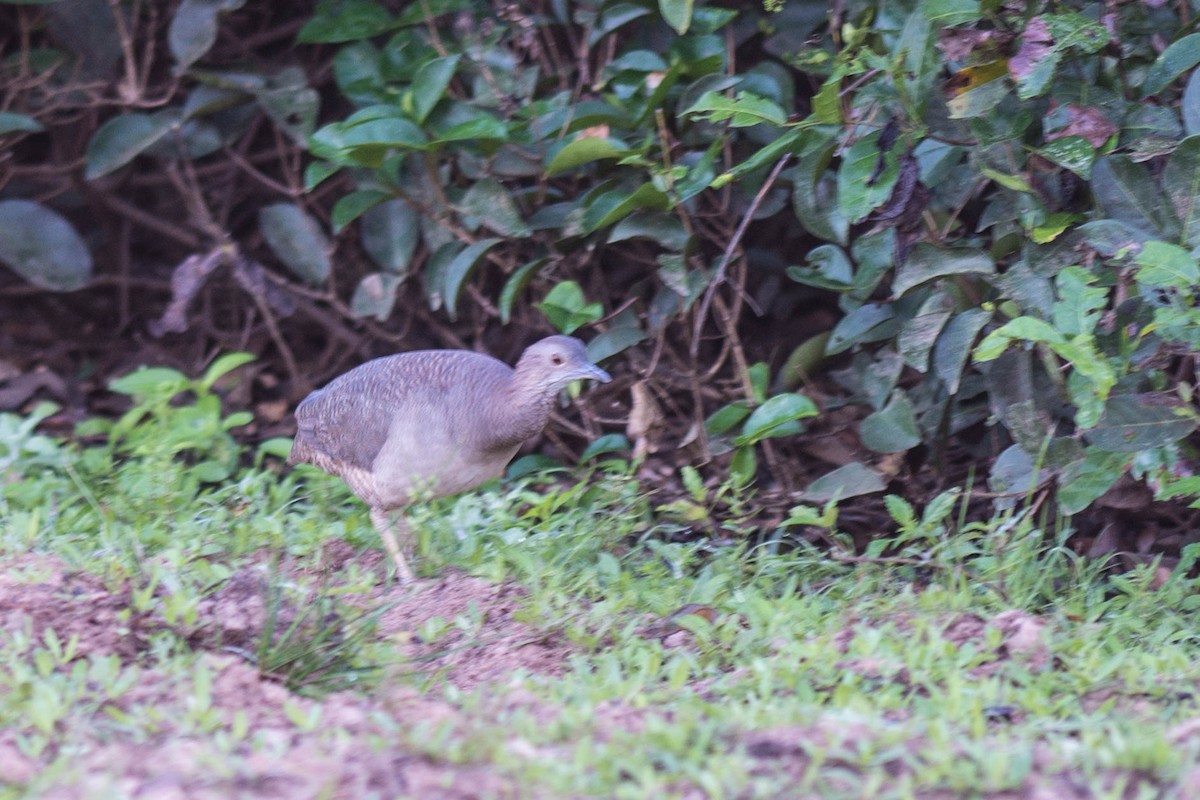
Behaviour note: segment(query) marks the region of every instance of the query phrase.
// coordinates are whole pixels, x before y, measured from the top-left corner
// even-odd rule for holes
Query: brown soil
[[[148,644],[163,622],[128,615],[128,591],[112,592],[93,577],[69,571],[53,557],[31,554],[0,561],[0,653],[18,646],[26,633],[37,648],[51,628],[61,641],[77,638],[77,659],[114,654],[138,676],[129,690],[109,698],[100,685],[62,716],[44,749],[30,756],[29,726],[13,725],[0,732],[0,785],[38,787],[38,796],[55,800],[127,797],[163,800],[230,797],[272,799],[399,797],[445,800],[536,797],[487,760],[489,751],[469,746],[515,713],[553,724],[562,711],[511,681],[516,671],[552,676],[564,673],[572,650],[562,637],[517,619],[524,593],[512,585],[496,585],[452,571],[410,587],[388,586],[364,601],[372,607],[386,606],[376,633],[400,649],[407,668],[369,691],[333,693],[318,700],[297,695],[227,648],[247,648],[258,638],[265,617],[264,582],[253,568],[240,572],[200,605],[200,623],[187,639],[204,651],[194,667],[167,671],[150,663]],[[754,777],[793,786],[806,778],[813,753],[826,753],[825,766],[843,766],[852,789],[855,751],[892,745],[887,731],[845,712],[830,710],[791,726],[729,734],[728,747],[748,755]],[[990,630],[999,631],[998,645],[976,670],[983,676],[1012,661],[1034,670],[1049,668],[1047,621],[1011,610],[987,620],[967,614],[948,617],[940,635],[957,646],[982,646]],[[653,715],[670,719],[670,710],[613,702],[596,707],[592,732],[599,740],[642,728]],[[1008,797],[1030,800],[1082,797],[1041,746],[1033,770],[1043,778]],[[539,745],[512,736],[500,744],[509,756],[530,761],[570,759],[570,744]],[[873,680],[908,683],[907,671],[877,660],[846,658],[841,668]],[[357,555],[334,543],[321,558],[321,567],[339,569],[352,557],[377,567],[379,554]],[[664,626],[669,617],[646,626],[668,646],[691,647],[691,638]],[[844,652],[869,620],[850,619],[832,643]],[[445,698],[450,687],[464,693],[481,689],[470,713]],[[448,623],[442,634],[424,642],[419,632],[433,616]],[[1196,737],[1200,722],[1181,723],[1172,735],[1178,742]],[[899,752],[885,767],[898,778],[913,768]],[[994,726],[1009,724],[1021,711],[990,710]],[[706,795],[695,787],[678,786],[677,796],[700,799]],[[910,740],[903,750],[919,750],[926,743]],[[692,688],[703,696],[707,682],[696,681]],[[1186,780],[1200,786],[1200,769]],[[11,659],[28,660],[27,654],[7,652]],[[56,771],[51,779],[44,774],[53,761]]]
[[[520,605],[520,591],[450,572],[440,579],[382,591],[371,602],[396,603],[381,619],[379,634],[394,639],[413,660],[427,664],[438,685],[423,693],[404,680],[386,681],[378,690],[365,694],[341,692],[315,700],[296,695],[240,657],[218,649],[202,654],[199,669],[211,676],[210,709],[195,709],[204,693],[196,678],[143,667],[133,688],[110,703],[100,702],[91,725],[81,725],[78,715],[67,718],[58,740],[35,759],[22,753],[14,733],[0,734],[0,783],[23,784],[36,779],[62,746],[80,751],[66,774],[40,795],[47,798],[137,797],[142,798],[282,798],[391,796],[456,799],[517,797],[519,793],[507,778],[488,765],[450,763],[420,748],[421,732],[466,726],[457,708],[437,698],[447,683],[467,692],[484,683],[503,684],[514,671],[561,673],[568,647],[511,618]],[[8,633],[29,633],[36,648],[50,628],[64,641],[77,636],[79,656],[114,654],[131,666],[145,660],[147,635],[120,621],[119,613],[129,607],[128,593],[113,594],[94,578],[69,571],[52,556],[26,555],[0,564],[0,623]],[[190,638],[200,646],[244,647],[256,640],[265,615],[264,582],[246,569],[201,604],[199,632]],[[434,645],[422,643],[413,632],[434,615],[450,620],[472,607],[483,622],[472,638],[456,628]],[[113,712],[139,720],[156,719],[160,725],[149,741],[113,732]],[[246,739],[223,748],[213,731],[247,730]],[[211,728],[198,731],[197,717]]]

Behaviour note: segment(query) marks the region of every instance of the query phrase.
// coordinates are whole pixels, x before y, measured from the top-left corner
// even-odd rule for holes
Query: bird
[[[398,539],[393,514],[415,501],[461,494],[501,474],[523,443],[544,430],[559,391],[581,378],[609,383],[611,376],[589,360],[582,340],[555,334],[527,346],[514,367],[487,355],[467,350],[422,350],[389,355],[363,363],[309,394],[295,409],[297,429],[287,463],[307,463],[340,478],[365,503],[403,584],[414,580]],[[407,522],[401,519],[400,530],[407,534]]]

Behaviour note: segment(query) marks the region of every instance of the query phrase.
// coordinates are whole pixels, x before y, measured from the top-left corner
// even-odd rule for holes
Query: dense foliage
[[[297,17],[228,0],[185,0],[165,13],[155,3],[125,5],[117,18],[104,0],[64,0],[60,3],[0,5],[5,59],[0,98],[0,262],[46,291],[81,291],[94,281],[98,240],[154,233],[125,270],[147,275],[173,257],[172,301],[141,320],[155,334],[197,334],[262,352],[269,341],[296,383],[304,383],[293,352],[319,327],[335,342],[356,318],[381,335],[399,330],[446,343],[543,325],[589,332],[591,356],[623,359],[635,381],[628,433],[640,451],[656,447],[656,436],[693,446],[693,461],[724,454],[738,482],[795,480],[793,441],[819,407],[799,386],[827,368],[834,379],[817,384],[825,411],[855,405],[856,450],[824,459],[838,470],[808,486],[810,499],[870,493],[926,464],[955,482],[978,468],[1003,504],[1054,486],[1063,512],[1087,509],[1128,472],[1165,496],[1196,490],[1185,468],[1192,451],[1200,232],[1200,42],[1188,4],[997,3],[974,0],[856,0],[832,5],[804,0],[729,8],[677,0],[637,3],[325,2]],[[212,280],[239,287],[243,300],[212,300]],[[117,216],[95,227],[81,203]]]

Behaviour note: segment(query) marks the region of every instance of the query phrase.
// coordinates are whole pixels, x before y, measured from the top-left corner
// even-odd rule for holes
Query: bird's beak
[[[575,379],[591,379],[596,380],[602,383],[607,383],[612,380],[610,375],[605,371],[596,365],[589,363],[585,363],[578,366],[573,377]]]

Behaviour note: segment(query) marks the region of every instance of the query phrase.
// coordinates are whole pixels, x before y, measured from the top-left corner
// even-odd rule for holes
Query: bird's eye
[[[559,366],[563,364],[563,359],[561,355],[557,354],[551,354],[551,361],[555,366]]]

